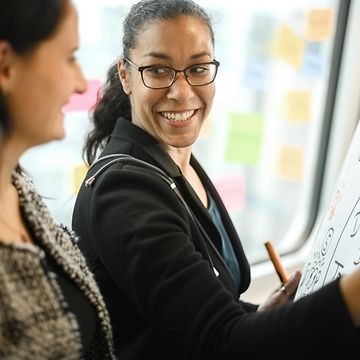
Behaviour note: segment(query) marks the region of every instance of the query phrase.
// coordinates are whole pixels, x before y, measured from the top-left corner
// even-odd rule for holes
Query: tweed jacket
[[[87,268],[85,260],[75,244],[76,237],[73,232],[56,224],[51,217],[45,204],[36,191],[29,177],[22,172],[13,172],[13,183],[18,191],[21,209],[31,231],[37,239],[38,246],[30,244],[7,244],[1,241],[0,233],[0,359],[28,360],[62,359],[66,360],[79,359],[114,359],[112,347],[112,335],[108,313],[93,276]],[[81,340],[76,318],[73,314],[66,310],[67,305],[54,275],[48,271],[45,259],[45,254],[53,258],[58,265],[64,270],[93,305],[99,318],[100,328],[97,332],[97,336],[93,347],[85,358],[81,348]]]
[[[89,187],[82,185],[75,204],[72,224],[79,237],[79,246],[85,254],[103,292],[113,324],[116,354],[122,359],[230,359],[248,358],[250,354],[255,358],[262,358],[264,351],[272,351],[277,358],[286,359],[296,351],[300,355],[307,356],[309,351],[322,350],[321,339],[326,339],[330,351],[347,343],[348,349],[360,349],[359,334],[352,324],[340,294],[338,282],[334,282],[317,293],[299,300],[296,304],[286,304],[265,312],[257,312],[257,305],[245,303],[238,296],[248,288],[250,281],[250,269],[239,238],[224,206],[210,179],[195,158],[191,156],[191,163],[211,197],[215,201],[235,252],[240,268],[240,285],[238,290],[223,260],[220,235],[209,214],[175,163],[152,136],[127,120],[119,118],[110,139],[100,157],[116,154],[127,154],[158,167],[171,178],[191,211],[195,221],[169,185],[146,169],[126,162],[115,163],[102,172]],[[86,179],[90,178],[104,165],[100,162],[89,169]]]

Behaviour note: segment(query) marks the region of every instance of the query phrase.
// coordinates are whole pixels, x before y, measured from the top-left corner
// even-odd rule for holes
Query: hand
[[[300,281],[301,273],[300,271],[296,271],[291,274],[287,282],[271,292],[265,302],[258,307],[258,311],[264,311],[272,308],[276,306],[293,300]]]

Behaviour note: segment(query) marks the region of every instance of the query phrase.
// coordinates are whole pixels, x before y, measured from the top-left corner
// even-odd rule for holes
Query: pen
[[[279,256],[277,252],[270,241],[268,241],[264,243],[264,244],[275,269],[279,277],[282,284],[286,283],[288,279],[288,276],[286,271],[282,264]]]

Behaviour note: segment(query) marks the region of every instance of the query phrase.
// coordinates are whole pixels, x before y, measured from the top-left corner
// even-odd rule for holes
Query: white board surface
[[[360,123],[358,125],[346,155],[345,160],[339,175],[334,193],[314,240],[314,244],[306,261],[295,297],[295,300],[313,292],[331,281],[344,274],[351,272],[360,265],[360,154]]]

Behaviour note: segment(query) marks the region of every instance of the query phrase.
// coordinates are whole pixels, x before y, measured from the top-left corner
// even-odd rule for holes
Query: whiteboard
[[[314,244],[306,261],[294,300],[298,299],[313,292],[331,281],[344,274],[351,272],[360,265],[360,151],[360,123],[358,123],[347,153],[337,181],[336,187],[329,205],[320,224],[318,231],[314,239]]]

